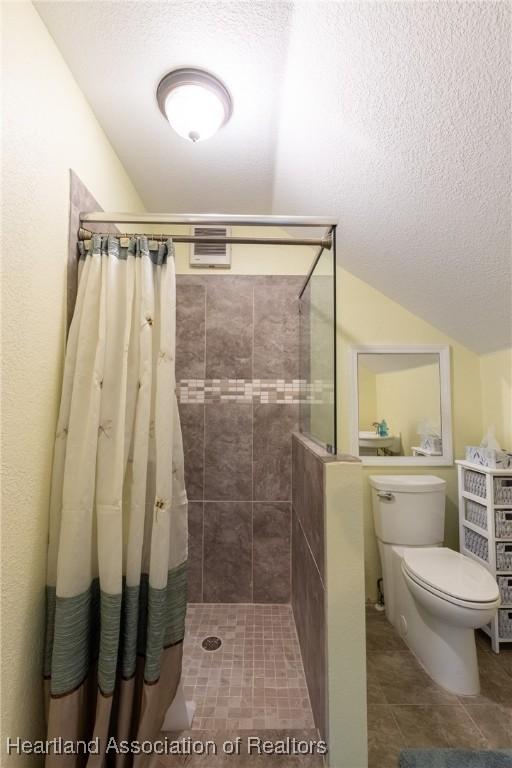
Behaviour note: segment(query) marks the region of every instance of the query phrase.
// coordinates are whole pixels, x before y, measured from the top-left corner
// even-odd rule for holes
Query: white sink
[[[371,431],[359,431],[359,446],[362,448],[388,448],[393,445],[394,437],[390,436],[382,437]]]

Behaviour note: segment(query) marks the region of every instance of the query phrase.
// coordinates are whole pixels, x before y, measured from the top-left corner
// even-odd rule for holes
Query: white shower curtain
[[[48,688],[48,738],[98,739],[101,746],[98,756],[48,756],[46,766],[76,766],[131,765],[131,756],[104,755],[108,738],[146,740],[155,738],[179,682],[186,605],[187,513],[182,443],[175,389],[175,272],[173,244],[169,241],[149,248],[147,238],[139,237],[124,241],[112,236],[93,235],[90,251],[82,250],[77,301],[67,345],[60,412],[56,436],[51,498],[47,600],[47,631],[45,653],[45,676]]]

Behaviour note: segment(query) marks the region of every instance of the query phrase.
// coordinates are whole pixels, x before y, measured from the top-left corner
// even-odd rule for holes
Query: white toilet
[[[386,615],[435,682],[447,690],[460,695],[478,695],[479,680],[474,629],[489,623],[500,603],[497,584],[487,569],[475,561],[443,546],[445,507],[445,481],[435,476],[423,475],[371,475],[374,523],[382,564]]]

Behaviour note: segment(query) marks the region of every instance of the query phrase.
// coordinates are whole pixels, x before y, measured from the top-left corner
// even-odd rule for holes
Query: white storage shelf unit
[[[477,465],[466,461],[457,461],[458,468],[460,552],[476,560],[487,567],[497,581],[501,598],[501,605],[494,619],[482,629],[491,637],[493,650],[498,654],[501,643],[512,643],[512,469],[494,469]]]

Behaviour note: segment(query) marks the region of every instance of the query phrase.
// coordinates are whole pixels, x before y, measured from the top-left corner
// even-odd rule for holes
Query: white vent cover
[[[190,262],[190,267],[217,268],[230,268],[231,264],[231,249],[230,245],[224,242],[213,242],[207,243],[195,242],[191,243]],[[226,237],[230,235],[230,229],[225,227],[201,226],[192,227],[192,236],[201,237],[213,236],[218,237]]]

